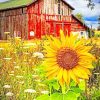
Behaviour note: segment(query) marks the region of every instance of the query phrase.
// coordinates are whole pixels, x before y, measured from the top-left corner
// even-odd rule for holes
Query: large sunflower
[[[88,79],[90,74],[91,74],[89,70],[89,68],[93,68],[92,63],[92,62],[94,59],[94,57],[89,53],[88,53],[91,48],[92,47],[90,47],[83,45],[83,41],[82,40],[78,41],[76,36],[72,34],[69,36],[65,36],[62,30],[60,30],[60,38],[52,37],[51,35],[51,38],[48,38],[49,43],[48,45],[44,45],[44,47],[46,51],[47,55],[46,53],[46,58],[44,62],[44,63],[47,67],[46,66],[47,76],[49,79],[56,78],[57,78],[60,84],[63,85],[65,82],[68,86],[69,84],[71,79],[75,81],[77,83],[79,83],[79,80],[82,79]]]

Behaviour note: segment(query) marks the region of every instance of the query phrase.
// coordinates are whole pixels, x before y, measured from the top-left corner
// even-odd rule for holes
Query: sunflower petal
[[[88,75],[85,71],[85,74],[84,71],[83,72],[81,68],[75,68],[77,67],[73,68],[73,71],[76,76],[83,79],[89,79]]]
[[[57,73],[57,72],[59,69],[60,68],[55,68],[55,69],[48,71],[48,73],[46,75],[47,77],[54,73],[58,74]]]
[[[62,77],[59,81],[59,83],[63,88],[63,86],[65,82],[63,78]]]
[[[67,83],[68,75],[68,71],[65,69],[64,68],[63,74],[63,78],[66,83]]]
[[[72,79],[78,84],[79,84],[79,80],[73,72],[73,70],[69,70],[69,72],[71,79]]]
[[[60,35],[61,39],[60,37],[62,45],[65,46],[65,36],[63,31],[61,29],[60,31]]]
[[[57,79],[60,80],[62,78],[63,74],[63,68],[60,68],[59,73],[58,71]]]

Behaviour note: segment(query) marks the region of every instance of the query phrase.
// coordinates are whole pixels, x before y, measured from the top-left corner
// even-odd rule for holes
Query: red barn
[[[14,37],[16,36],[20,36],[25,39],[31,39],[35,37],[38,38],[42,38],[40,37],[46,34],[51,34],[55,36],[59,36],[59,30],[62,29],[64,30],[65,34],[70,34],[71,31],[78,32],[79,32],[84,35],[85,33],[88,29],[89,28],[85,25],[79,20],[74,16],[72,15],[72,11],[75,9],[64,0],[19,0],[21,1],[15,0],[11,0],[3,3],[0,3],[0,39],[6,39],[6,35],[3,33],[7,32],[11,32],[10,33],[9,35]]]

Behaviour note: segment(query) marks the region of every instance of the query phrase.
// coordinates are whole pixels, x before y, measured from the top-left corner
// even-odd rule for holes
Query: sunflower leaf
[[[79,95],[78,95],[75,93],[71,91],[69,91],[65,94],[57,93],[52,94],[51,96],[51,100],[77,100],[77,99]]]
[[[63,98],[61,93],[53,93],[51,96],[51,100],[64,100],[61,98]]]
[[[78,87],[71,87],[70,89],[77,94],[78,93],[82,93],[83,91]]]
[[[53,88],[56,90],[59,90],[60,86],[58,82],[56,82],[53,84]]]
[[[79,85],[79,88],[84,91],[85,91],[85,82],[86,81],[82,80]]]
[[[36,100],[50,100],[50,96],[48,95],[42,95],[38,97],[37,96]]]

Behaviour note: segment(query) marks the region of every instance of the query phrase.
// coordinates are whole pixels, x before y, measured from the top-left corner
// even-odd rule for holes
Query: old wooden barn
[[[64,30],[65,34],[70,34],[71,31],[75,33],[75,32],[79,32],[79,35],[83,35],[87,37],[88,37],[87,32],[87,31],[89,28],[73,15],[72,16],[72,11],[75,9],[64,0],[18,0],[9,0],[9,1],[1,3],[0,4],[0,39],[6,39],[5,31],[6,32],[10,32],[10,34],[9,35],[13,37],[19,36],[23,38],[24,39],[33,39],[34,37],[39,38],[44,35],[47,34],[51,34],[55,36],[59,36],[59,30],[62,29]]]

